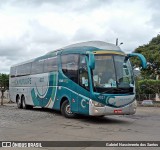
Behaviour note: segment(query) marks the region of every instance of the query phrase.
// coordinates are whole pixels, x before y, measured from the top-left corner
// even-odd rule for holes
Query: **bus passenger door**
[[[78,109],[79,113],[88,115],[89,113],[89,97],[88,99],[89,95],[89,79],[88,72],[87,63],[86,59],[87,59],[85,55],[81,55],[80,58],[79,73],[79,83],[78,94],[79,92],[78,97]]]
[[[78,86],[79,88],[78,83],[78,70],[79,66],[78,68],[79,58],[79,54],[66,54],[68,55],[63,55],[61,56],[62,66],[62,73],[65,74],[61,77],[63,82],[62,87],[66,87],[63,89],[65,89],[63,93],[64,94],[67,96],[71,104],[71,111],[75,113],[78,112],[78,90],[79,92]]]

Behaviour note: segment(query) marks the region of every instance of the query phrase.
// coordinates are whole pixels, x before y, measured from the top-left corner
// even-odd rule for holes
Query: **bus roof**
[[[68,45],[70,46],[66,46],[62,48],[52,51],[47,53],[46,55],[49,55],[54,53],[58,54],[59,53],[63,53],[63,54],[68,52],[69,53],[73,52],[77,53],[75,52],[80,53],[86,53],[86,51],[104,50],[111,51],[118,51],[122,52],[119,46],[117,46],[114,44],[109,43],[101,41],[86,41],[88,42],[84,42]]]
[[[63,48],[64,49],[66,49],[76,47],[94,47],[99,49],[108,50],[121,50],[120,47],[113,44],[101,41],[90,41],[86,42],[83,42],[70,45]]]
[[[12,66],[12,67],[20,65],[31,62],[35,60],[43,58],[49,55],[56,55],[60,53],[69,53],[73,52],[82,53],[86,53],[86,51],[104,50],[111,51],[117,51],[122,52],[119,46],[117,46],[114,44],[109,43],[101,41],[86,41],[88,42],[84,42],[68,45],[70,46],[66,46],[62,48],[52,51],[51,51],[46,54],[42,56],[37,57],[37,58],[26,61]]]

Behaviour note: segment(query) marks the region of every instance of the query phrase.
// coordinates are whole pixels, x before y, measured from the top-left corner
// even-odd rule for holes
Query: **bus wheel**
[[[25,97],[23,95],[21,99],[22,101],[22,108],[25,109],[27,108],[27,106],[25,102]]]
[[[68,100],[65,100],[62,104],[61,108],[61,112],[63,116],[65,116],[67,118],[72,118],[76,115],[72,113],[70,109],[70,105]]]
[[[22,108],[22,104],[21,100],[19,96],[17,96],[16,101],[17,102],[17,106],[18,108]]]
[[[32,109],[34,107],[30,105],[27,105],[25,102],[25,97],[23,95],[21,99],[22,99],[22,108],[25,109]]]

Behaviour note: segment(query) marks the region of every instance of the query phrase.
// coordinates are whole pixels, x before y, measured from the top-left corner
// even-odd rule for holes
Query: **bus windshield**
[[[125,56],[117,55],[95,55],[95,68],[93,71],[93,76],[94,90],[95,92],[114,93],[119,93],[113,91],[118,89],[122,91],[122,89],[130,89],[130,90],[125,92],[129,93],[127,92],[133,92],[133,74],[131,65],[129,60],[125,61]]]

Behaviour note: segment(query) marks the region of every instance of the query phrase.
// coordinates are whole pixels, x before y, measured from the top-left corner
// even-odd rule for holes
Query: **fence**
[[[147,100],[160,101],[160,95],[156,94],[137,94],[136,96],[136,100],[139,101]]]

